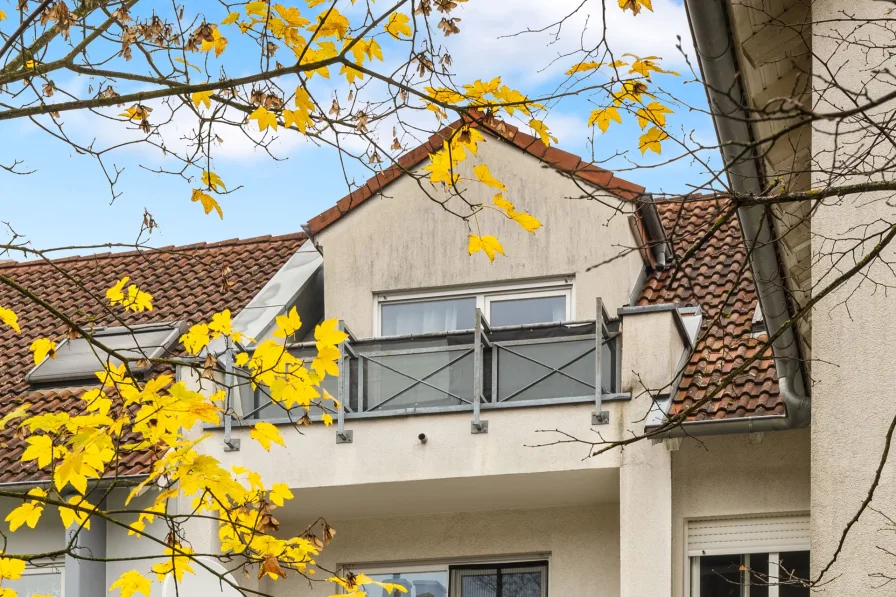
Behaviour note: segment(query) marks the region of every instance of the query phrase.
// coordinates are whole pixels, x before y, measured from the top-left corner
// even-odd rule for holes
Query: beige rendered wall
[[[373,336],[373,295],[378,292],[473,284],[487,284],[518,279],[575,275],[576,319],[595,318],[595,298],[601,295],[610,312],[628,302],[643,263],[638,251],[629,251],[635,244],[625,215],[617,212],[622,202],[608,194],[600,201],[578,199],[584,192],[577,184],[515,148],[491,137],[480,145],[479,154],[493,175],[509,187],[504,196],[520,210],[528,210],[545,224],[534,236],[492,210],[484,210],[477,218],[482,233],[497,236],[506,252],[491,264],[483,254],[467,255],[467,225],[426,197],[416,180],[404,176],[386,189],[384,196],[373,197],[316,237],[325,257],[325,290],[326,316],[342,318],[359,338]],[[471,183],[466,196],[474,203],[490,204],[496,190],[477,183]],[[469,159],[461,167],[462,176],[480,160]],[[588,268],[606,261],[622,252],[624,256],[587,272]],[[440,190],[434,190],[433,197],[445,198]]]
[[[332,569],[340,565],[360,563],[369,564],[359,570],[370,569],[370,564],[381,563],[388,567],[390,563],[422,564],[460,558],[486,558],[501,561],[502,556],[529,555],[542,559],[546,553],[549,561],[549,594],[554,596],[615,597],[619,595],[618,509],[614,503],[600,505],[526,510],[503,510],[483,512],[468,512],[423,516],[351,520],[331,523],[337,530],[337,537],[324,551],[319,561],[320,567]],[[332,587],[322,582],[310,588],[307,581],[292,578],[286,581],[267,582],[266,588],[277,597],[332,595]]]
[[[846,524],[856,513],[872,485],[884,446],[887,427],[896,415],[896,379],[892,373],[896,343],[896,304],[892,292],[874,284],[894,285],[893,271],[877,262],[859,289],[855,278],[823,300],[813,312],[813,375],[817,380],[812,389],[812,565],[816,574],[831,560]],[[867,93],[869,100],[893,91],[892,80],[865,85],[875,78],[868,65],[879,66],[881,58],[892,52],[871,51],[866,57],[866,44],[846,44],[837,41],[841,34],[849,35],[855,25],[851,18],[885,18],[887,9],[874,1],[818,0],[812,3],[814,69],[823,74],[819,61],[828,61],[830,72],[836,72],[838,84]],[[881,219],[893,223],[892,193],[881,195],[864,194],[825,202],[813,215],[813,259],[812,284],[816,293],[868,251],[876,240],[854,250],[849,239],[835,246],[825,239],[857,237],[865,231],[855,227]],[[825,590],[838,595],[866,595],[884,583],[873,575],[892,572],[896,559],[884,552],[896,550],[896,534],[884,530],[888,523],[882,515],[868,509],[853,528],[838,559],[825,578],[832,581]],[[872,507],[887,516],[896,517],[896,478],[892,462],[884,470]],[[824,170],[830,159],[835,139],[828,134],[835,123],[817,123],[813,133],[813,157]],[[813,103],[820,112],[854,106],[837,91],[823,88],[816,80]],[[854,142],[871,140],[871,132],[841,136],[838,141],[843,157],[855,156],[861,146]],[[866,27],[861,34],[872,42],[892,43],[892,36],[879,27]],[[871,112],[889,128],[891,104]],[[891,143],[877,144],[878,154],[892,159],[895,150]],[[829,253],[849,248],[844,260],[834,265]],[[825,176],[816,170],[813,182],[816,187],[827,185]],[[854,176],[834,184],[864,182],[865,178]],[[894,255],[892,246],[885,249],[884,259],[892,263]],[[892,169],[873,179],[893,180]],[[883,159],[863,166],[884,166]],[[891,585],[877,592],[892,592]],[[844,11],[850,15],[850,20],[842,19]]]
[[[796,513],[810,511],[810,434],[809,429],[769,433],[765,434],[761,443],[750,443],[748,434],[684,439],[679,450],[672,452],[672,596],[685,597],[685,532],[687,519],[771,513]]]

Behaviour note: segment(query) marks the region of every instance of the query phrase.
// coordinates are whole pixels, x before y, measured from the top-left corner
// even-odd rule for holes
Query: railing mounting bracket
[[[240,438],[230,438],[230,440],[224,442],[224,452],[233,452],[240,451],[241,443]]]
[[[478,424],[475,422],[471,422],[471,434],[484,434],[488,433],[488,428],[489,428],[487,420],[481,420]]]
[[[610,416],[609,411],[602,411],[599,413],[593,411],[592,416],[591,425],[604,425],[609,424]]]
[[[346,444],[353,443],[353,430],[345,430],[341,432],[337,432],[336,437],[336,444]]]

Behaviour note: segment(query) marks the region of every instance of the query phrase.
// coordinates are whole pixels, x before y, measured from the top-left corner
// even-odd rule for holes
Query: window
[[[3,586],[15,590],[20,596],[47,595],[54,597],[63,597],[63,575],[61,566],[52,565],[45,567],[30,567],[26,569],[19,580],[4,580]]]
[[[31,383],[42,383],[94,379],[94,373],[102,368],[106,360],[117,365],[121,362],[82,338],[64,340],[56,350],[56,358],[47,358],[31,371],[26,378]],[[172,346],[183,331],[178,323],[163,323],[160,324],[137,325],[129,327],[99,328],[94,330],[93,335],[95,339],[123,356],[138,359],[144,358],[149,359],[163,356]],[[133,361],[129,364],[132,372],[143,372],[148,370],[150,366],[148,362]]]
[[[801,582],[809,578],[809,532],[808,515],[773,515],[688,521],[688,555],[690,559],[690,597],[809,597],[811,591]]]
[[[377,581],[398,584],[407,589],[407,593],[395,592],[391,595],[383,589],[368,590],[368,597],[394,597],[398,595],[405,597],[547,597],[547,561],[498,564],[493,563],[470,565],[443,565],[402,567],[400,572],[387,571],[378,573],[365,570],[368,576]]]
[[[508,287],[397,295],[382,295],[377,298],[376,316],[379,326],[374,326],[382,336],[407,335],[472,329],[474,325],[475,309],[480,308],[491,326],[496,327],[567,321],[572,320],[572,286],[568,280],[558,282],[546,282]]]

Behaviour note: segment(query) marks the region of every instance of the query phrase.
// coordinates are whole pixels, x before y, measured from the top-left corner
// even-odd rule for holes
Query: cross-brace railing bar
[[[551,370],[539,378],[514,392],[505,398],[496,400],[502,402],[507,401],[556,373],[568,378],[576,382],[589,387],[594,388],[589,382],[583,381],[561,370],[567,367],[587,356],[596,349],[594,347],[590,347],[580,354],[556,368],[547,364],[515,351],[496,342],[497,347],[519,357],[544,367]]]
[[[441,392],[470,405],[470,401],[447,390],[438,387],[425,381],[427,379],[454,364],[472,353],[474,349],[466,349],[463,353],[437,368],[421,378],[417,378],[409,374],[392,367],[374,358],[361,354],[361,358],[365,359],[411,380],[415,382],[400,390],[388,398],[380,402],[375,406],[369,409],[371,411],[377,409],[408,391],[419,384],[422,384],[435,390]]]

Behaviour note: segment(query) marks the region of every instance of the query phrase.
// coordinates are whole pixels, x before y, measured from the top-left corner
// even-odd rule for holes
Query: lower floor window
[[[395,590],[391,596],[385,589],[367,590],[370,597],[547,597],[547,561],[498,564],[485,564],[452,566],[448,565],[440,566],[406,568],[404,572],[366,573],[374,580],[386,583],[397,584],[407,589],[407,594]]]
[[[691,558],[691,597],[807,597],[811,594],[806,582],[810,576],[808,551],[782,552],[699,556]]]
[[[19,596],[30,596],[34,595],[58,597],[63,597],[63,582],[62,567],[54,565],[27,567],[20,578],[16,580],[3,580],[3,587],[15,590]]]

